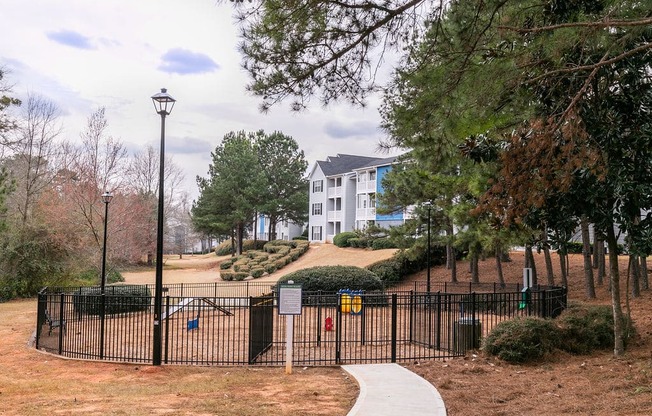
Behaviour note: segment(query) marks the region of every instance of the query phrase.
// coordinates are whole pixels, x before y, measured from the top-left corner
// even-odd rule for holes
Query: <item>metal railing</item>
[[[293,362],[298,365],[330,365],[360,363],[424,361],[463,355],[467,350],[479,348],[481,340],[500,322],[519,316],[555,317],[566,307],[566,289],[557,287],[538,287],[524,292],[499,288],[495,291],[454,293],[414,291],[348,294],[348,298],[336,293],[304,292],[302,314],[294,317]],[[163,301],[162,321],[163,339],[163,364],[233,365],[259,364],[268,365],[282,365],[285,361],[285,347],[286,317],[278,314],[277,307],[278,300],[275,293],[259,296],[212,296],[213,285],[189,285],[169,289]],[[52,288],[39,294],[37,321],[37,348],[67,357],[141,363],[152,363],[153,297],[114,295],[109,289],[104,296],[88,291],[62,290],[54,294]],[[46,312],[49,318],[65,324],[54,328],[49,327]],[[256,286],[242,284],[240,291],[260,289]]]

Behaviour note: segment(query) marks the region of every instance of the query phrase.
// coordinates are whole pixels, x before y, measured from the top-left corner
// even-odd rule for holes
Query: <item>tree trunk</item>
[[[446,250],[447,257],[446,261],[446,265],[447,269],[452,269],[456,261],[454,254],[453,241],[452,242],[453,234],[453,230],[449,220],[448,222],[446,232],[447,239]]]
[[[451,282],[455,283],[459,280],[457,279],[456,256],[455,249],[453,245],[453,227],[450,218],[447,223],[446,233],[447,237],[446,251],[447,253],[447,267],[451,272]]]
[[[562,249],[561,248],[558,252],[560,263],[561,276],[561,280],[562,286],[567,287],[568,287],[567,273],[568,269],[567,262],[567,254],[564,253]]]
[[[603,285],[604,278],[605,274],[605,252],[604,241],[599,237],[595,245],[596,256],[598,260],[598,269],[597,284],[601,286]]]
[[[644,290],[649,290],[648,268],[647,263],[647,256],[641,256],[640,259],[640,266],[642,281],[642,285]]]
[[[525,252],[525,267],[527,267],[531,268],[532,272],[532,286],[534,286],[538,284],[538,280],[537,275],[536,266],[532,250],[532,246],[530,245],[526,245]]]
[[[548,229],[546,225],[542,231],[541,236],[543,243],[543,248],[544,258],[546,269],[547,283],[550,287],[554,285],[554,273],[551,255],[549,246],[548,237]]]
[[[591,250],[590,241],[589,224],[586,217],[582,216],[580,223],[583,249],[582,250],[584,265],[585,289],[587,298],[592,299],[596,298],[593,272],[591,260]]]
[[[632,287],[632,297],[636,298],[640,296],[640,282],[639,263],[638,256],[634,255],[630,255],[629,260],[628,273],[631,279]]]
[[[594,227],[593,239],[592,254],[593,254],[592,261],[592,268],[594,269],[598,269],[599,265],[600,257],[598,246],[600,243],[600,239],[597,232],[595,230],[595,225]]]
[[[502,251],[500,247],[496,247],[495,254],[496,267],[498,280],[499,283],[501,288],[505,287],[504,275],[503,274],[501,258]]]
[[[606,241],[608,245],[609,259],[609,267],[610,271],[612,307],[614,322],[614,356],[619,357],[624,354],[624,342],[623,319],[623,314],[621,304],[619,271],[617,250],[618,250],[616,237],[613,228],[613,224],[607,225]]]
[[[549,247],[548,248],[546,244],[543,249],[547,276],[547,283],[549,286],[553,286],[555,284],[554,279],[554,272],[553,267],[552,260]]]
[[[471,257],[471,281],[474,283],[479,283],[479,274],[478,269],[479,255],[478,253],[474,253]]]

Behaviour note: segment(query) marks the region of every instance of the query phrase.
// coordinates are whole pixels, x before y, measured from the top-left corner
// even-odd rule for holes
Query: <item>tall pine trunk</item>
[[[596,253],[595,257],[598,259],[597,268],[598,272],[597,273],[597,284],[601,286],[603,285],[605,274],[605,251],[604,242],[602,238],[596,239],[595,248]]]
[[[568,282],[567,278],[568,270],[568,255],[566,254],[564,249],[560,249],[559,248],[558,253],[560,264],[561,276],[561,280],[562,286],[567,287],[568,287]]]
[[[596,298],[592,264],[591,259],[591,250],[590,241],[589,224],[588,219],[583,215],[580,222],[582,241],[582,251],[584,263],[585,291],[587,298],[592,299]]]
[[[548,241],[548,231],[546,226],[542,232],[543,250],[546,269],[547,283],[550,287],[554,285],[554,273],[551,255],[549,246]]]
[[[644,290],[649,290],[648,268],[647,261],[647,257],[645,256],[641,256],[640,259],[640,266],[642,281],[642,285]]]
[[[479,255],[476,251],[476,253],[472,254],[470,261],[471,275],[471,281],[474,283],[479,283],[479,274],[478,267],[479,259]]]
[[[447,221],[446,233],[447,239],[446,249],[447,257],[447,267],[451,272],[451,282],[458,282],[457,278],[456,257],[455,250],[453,244],[453,228],[452,223],[449,218]]]
[[[608,246],[609,260],[609,267],[610,271],[612,307],[614,323],[614,356],[619,357],[624,354],[624,340],[623,313],[621,303],[619,270],[617,248],[617,241],[613,227],[613,224],[609,224],[606,230],[606,241]]]
[[[632,297],[636,298],[640,296],[640,282],[639,263],[638,256],[634,255],[630,255],[629,258],[628,274],[631,279]]]
[[[533,254],[532,247],[531,245],[526,245],[525,252],[525,267],[528,267],[532,269],[532,286],[534,286],[538,284],[536,265]]]
[[[505,287],[505,282],[502,268],[502,264],[501,259],[502,251],[500,247],[496,247],[495,252],[495,256],[496,266],[498,281],[500,285],[501,289]]]

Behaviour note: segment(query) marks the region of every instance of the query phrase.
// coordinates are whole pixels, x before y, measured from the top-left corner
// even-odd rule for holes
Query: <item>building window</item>
[[[313,226],[312,229],[312,240],[322,240],[322,227],[320,226]]]
[[[371,181],[376,180],[376,171],[370,171],[369,174],[369,180]]]
[[[376,206],[376,199],[375,194],[371,193],[373,194],[369,194],[369,205],[371,208],[375,208]]]
[[[367,180],[367,173],[365,172],[361,172],[359,173],[358,174],[358,182],[366,182]]]
[[[322,203],[314,203],[312,206],[312,215],[322,215]]]
[[[323,180],[315,180],[317,181],[313,181],[313,193],[322,192],[323,192]]]
[[[342,185],[342,179],[343,178],[339,177],[335,179],[335,186],[337,187],[341,187]]]

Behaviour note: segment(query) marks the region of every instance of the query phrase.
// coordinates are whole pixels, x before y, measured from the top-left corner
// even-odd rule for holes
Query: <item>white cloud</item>
[[[260,100],[246,92],[247,77],[240,66],[241,58],[237,51],[238,39],[230,2],[218,4],[213,0],[180,1],[176,0],[114,0],[102,2],[83,0],[31,0],[27,2],[5,2],[0,17],[0,25],[11,41],[0,42],[0,63],[11,71],[8,77],[19,97],[31,91],[49,98],[60,106],[67,139],[76,140],[85,127],[87,117],[99,107],[106,107],[110,134],[124,142],[129,149],[142,149],[148,145],[159,146],[160,118],[154,111],[150,97],[165,86],[178,103],[166,122],[166,151],[186,172],[186,186],[192,197],[196,197],[195,175],[206,175],[211,152],[227,132],[235,130],[253,131],[263,129],[268,132],[277,130],[294,137],[310,162],[338,153],[373,155],[382,134],[376,127],[380,120],[376,110],[377,98],[372,97],[369,108],[362,110],[339,104],[322,110],[318,105],[298,114],[291,112],[286,104],[275,107],[267,114],[258,113]]]

